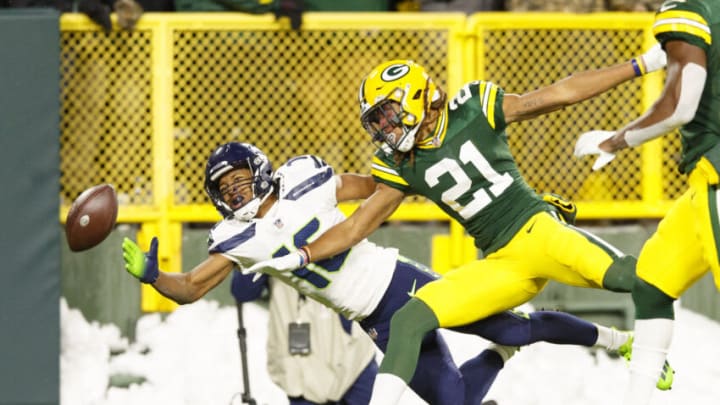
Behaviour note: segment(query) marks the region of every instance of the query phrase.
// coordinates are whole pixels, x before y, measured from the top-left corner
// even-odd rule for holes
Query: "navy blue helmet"
[[[210,156],[207,163],[205,173],[205,188],[206,192],[221,215],[225,218],[235,217],[242,220],[248,220],[254,218],[261,204],[273,190],[272,177],[272,166],[266,155],[258,148],[248,143],[230,142],[216,148]],[[234,210],[225,202],[219,189],[219,181],[222,176],[231,170],[244,168],[250,170],[252,174],[252,183],[253,197],[250,201],[246,202],[238,209]]]

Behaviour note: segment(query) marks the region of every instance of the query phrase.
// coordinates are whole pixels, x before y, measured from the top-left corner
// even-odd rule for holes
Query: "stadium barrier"
[[[60,219],[62,223],[73,199],[85,188],[101,183],[113,183],[120,198],[119,223],[138,225],[137,240],[145,248],[152,236],[160,237],[159,263],[165,271],[182,271],[183,225],[214,222],[220,218],[203,193],[204,161],[216,145],[232,140],[250,141],[263,148],[276,165],[297,154],[319,154],[339,171],[368,172],[373,146],[359,124],[356,94],[360,80],[375,64],[390,58],[410,58],[424,65],[440,86],[452,93],[468,81],[481,78],[495,82],[509,92],[526,92],[577,71],[627,60],[651,44],[651,13],[601,13],[584,15],[501,13],[331,13],[304,13],[302,31],[287,30],[270,15],[253,16],[240,13],[145,13],[134,31],[101,32],[82,14],[66,14],[61,17],[61,78],[62,90]],[[655,219],[661,217],[671,201],[683,191],[684,179],[675,169],[680,147],[678,137],[666,137],[625,153],[605,170],[593,174],[589,162],[571,157],[575,137],[587,129],[619,127],[643,111],[660,91],[663,73],[655,73],[630,82],[590,101],[508,129],[511,145],[522,170],[533,188],[559,193],[578,201],[580,219]],[[448,225],[448,234],[435,239],[432,263],[440,271],[460,265],[478,254],[461,228],[431,203],[419,198],[409,198],[390,220],[416,222],[439,221]],[[142,311],[170,311],[176,306],[147,286],[142,286]],[[345,204],[343,210],[350,213],[357,205]]]

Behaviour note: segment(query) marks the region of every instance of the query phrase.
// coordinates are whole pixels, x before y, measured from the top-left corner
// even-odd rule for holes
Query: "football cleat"
[[[674,370],[667,360],[663,364],[663,369],[656,384],[656,388],[663,391],[671,390],[674,379]],[[631,332],[629,339],[622,345],[618,349],[618,354],[624,358],[629,363],[632,358],[632,345],[634,340],[634,336]]]

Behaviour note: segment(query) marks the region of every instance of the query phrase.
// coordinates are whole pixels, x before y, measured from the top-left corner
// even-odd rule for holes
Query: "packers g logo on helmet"
[[[375,141],[383,141],[394,150],[405,152],[409,151],[415,145],[415,137],[421,123],[425,117],[431,103],[438,95],[437,88],[423,67],[410,60],[392,60],[383,63],[374,68],[362,82],[359,91],[359,101],[361,109],[361,119],[363,126]],[[397,137],[379,126],[378,122],[383,115],[387,117],[390,124],[394,127],[402,128],[403,134]],[[385,111],[396,110],[392,118],[388,116]],[[388,104],[392,104],[392,108],[388,108]],[[396,103],[398,107],[390,102]]]
[[[410,66],[404,64],[398,64],[392,65],[386,68],[381,74],[381,80],[389,82],[399,79],[407,74],[410,70]]]

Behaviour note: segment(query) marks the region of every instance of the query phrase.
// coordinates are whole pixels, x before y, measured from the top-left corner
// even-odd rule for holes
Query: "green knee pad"
[[[635,281],[635,276],[637,260],[635,257],[628,255],[616,259],[609,267],[603,279],[603,287],[608,290],[616,292],[631,292]]]
[[[656,287],[638,278],[634,285],[632,294],[635,305],[636,312],[635,319],[650,319],[657,318],[674,319],[674,309],[673,307],[674,299],[663,292]]]

